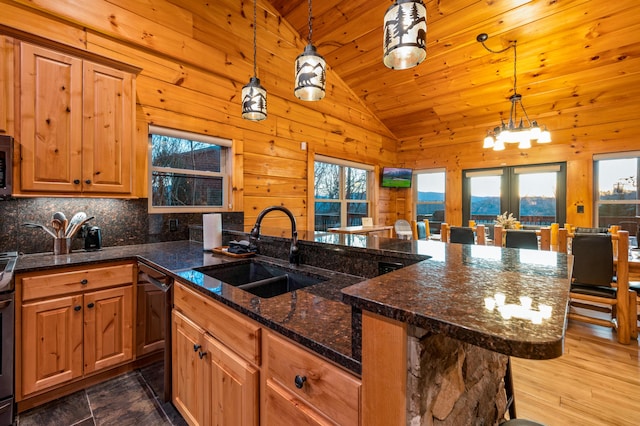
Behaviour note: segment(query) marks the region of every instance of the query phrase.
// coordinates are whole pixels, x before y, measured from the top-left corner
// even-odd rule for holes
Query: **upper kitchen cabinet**
[[[20,164],[20,190],[24,193],[68,194],[81,193],[85,195],[126,195],[132,192],[132,146],[134,142],[135,98],[135,79],[133,74],[59,52],[22,42],[20,48]]]
[[[4,36],[0,36],[0,134],[8,134],[13,135],[12,129],[13,113],[13,60],[13,43],[12,39]]]

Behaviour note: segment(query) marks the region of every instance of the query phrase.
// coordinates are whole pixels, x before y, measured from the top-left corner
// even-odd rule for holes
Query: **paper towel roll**
[[[206,250],[210,250],[222,246],[222,221],[220,213],[212,213],[210,214],[203,214],[203,248]]]

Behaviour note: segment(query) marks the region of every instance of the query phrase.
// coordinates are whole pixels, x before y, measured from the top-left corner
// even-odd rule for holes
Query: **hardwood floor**
[[[517,417],[538,421],[548,426],[564,426],[568,425],[597,426],[611,425],[620,426],[640,426],[640,347],[638,341],[633,340],[629,346],[617,343],[615,331],[607,328],[569,320],[565,343],[564,353],[561,357],[551,360],[537,361],[512,358],[512,370],[515,388]]]

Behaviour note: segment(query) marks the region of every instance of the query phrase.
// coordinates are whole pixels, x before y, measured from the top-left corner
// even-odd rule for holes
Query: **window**
[[[153,126],[149,127],[150,148],[149,211],[154,213],[171,212],[198,212],[219,210],[227,206],[227,201],[230,170],[228,153],[231,141],[214,137]]]
[[[434,212],[443,212],[435,214],[437,222],[444,220],[445,200],[445,171],[441,169],[414,171],[414,185],[413,183],[416,217],[417,221],[421,221],[425,219],[434,220]]]
[[[314,164],[314,191],[315,231],[326,231],[328,227],[355,226],[362,224],[361,218],[369,216],[369,189],[373,167],[366,165],[317,155]]]
[[[566,215],[566,172],[564,163],[511,167],[480,170],[465,171],[463,183],[463,219],[466,224],[470,218],[479,223],[493,224],[497,215],[505,212],[512,213],[523,225],[532,227],[547,226],[553,223],[564,223]]]
[[[640,152],[633,152],[629,153],[599,155],[594,157],[594,173],[595,207],[596,221],[599,227],[608,227],[612,225],[619,225],[621,229],[629,231],[631,236],[636,235],[640,221],[640,199],[638,195],[638,178],[640,174]]]

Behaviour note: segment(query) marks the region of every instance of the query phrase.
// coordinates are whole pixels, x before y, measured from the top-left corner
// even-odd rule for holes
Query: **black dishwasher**
[[[155,389],[159,396],[165,403],[171,399],[171,322],[170,322],[172,306],[173,279],[161,271],[144,263],[138,263],[137,304],[136,333],[136,354],[138,358],[163,352],[164,377],[162,389]]]

